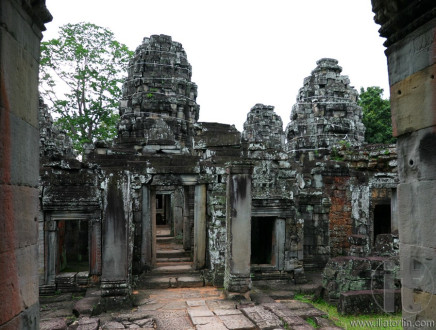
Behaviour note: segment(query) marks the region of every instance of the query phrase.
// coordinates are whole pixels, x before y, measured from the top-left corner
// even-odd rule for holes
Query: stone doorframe
[[[285,270],[285,254],[285,237],[286,233],[285,228],[286,219],[273,216],[272,217],[268,216],[267,218],[272,218],[266,221],[273,221],[273,230],[272,247],[271,264],[265,265],[253,265],[250,260],[250,268],[252,271],[261,269],[266,270]],[[252,211],[252,219],[255,217],[259,217]],[[247,230],[251,231],[251,227]],[[250,223],[252,226],[252,221]]]
[[[251,217],[267,217],[274,221],[273,233],[274,235],[273,257],[276,258],[268,268],[270,269],[284,271],[290,271],[294,268],[285,261],[290,258],[296,257],[297,251],[286,251],[286,241],[291,238],[286,236],[287,223],[291,222],[290,220],[295,218],[295,214],[292,210],[294,206],[293,201],[272,199],[252,199]],[[298,239],[303,239],[303,236]]]
[[[48,211],[44,213],[44,281],[46,285],[51,285],[55,284],[56,270],[56,262],[58,255],[58,235],[57,222],[63,220],[69,221],[80,220],[88,220],[88,237],[89,259],[89,276],[101,276],[102,264],[101,258],[102,254],[101,249],[101,218],[100,211],[89,212],[83,211]]]
[[[193,268],[197,269],[201,269],[205,267],[206,253],[206,211],[207,193],[206,184],[198,184],[196,178],[189,176],[188,179],[182,176],[182,183],[179,187],[184,187],[195,185],[194,208],[194,226],[193,228],[194,234]],[[156,185],[143,185],[142,190],[142,233],[141,256],[141,266],[145,267],[149,266],[153,267],[156,263]],[[184,238],[191,235],[189,223],[190,219],[184,216],[183,222]],[[187,204],[187,195],[185,192],[184,197],[185,201],[184,206],[186,210]]]

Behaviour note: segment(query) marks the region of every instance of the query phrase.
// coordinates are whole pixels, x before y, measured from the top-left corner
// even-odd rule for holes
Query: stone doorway
[[[275,265],[275,258],[273,252],[273,245],[275,245],[274,224],[276,218],[270,217],[253,217],[251,225],[251,265]]]
[[[87,220],[57,220],[58,241],[57,239],[58,250],[56,264],[56,274],[64,272],[89,272],[89,245],[88,222]]]
[[[206,230],[206,185],[191,185],[177,186],[143,186],[142,193],[142,226],[141,263],[145,269],[159,267],[162,263],[187,262],[195,269],[202,269],[205,264]]]
[[[172,198],[171,193],[156,193],[156,225],[161,226],[168,227],[173,233],[172,222],[173,224],[172,217]]]
[[[285,221],[286,220],[271,216],[257,216],[251,218],[251,249],[250,266],[251,270],[256,271],[260,270],[263,271],[271,270],[275,271],[284,269],[284,255],[285,233]]]
[[[44,215],[45,222],[43,240],[41,242],[44,252],[44,273],[43,285],[57,285],[57,281],[66,274],[73,274],[74,281],[69,281],[72,289],[76,284],[77,274],[80,274],[80,278],[81,284],[87,282],[90,276],[93,282],[98,282],[101,274],[101,259],[102,255],[101,248],[101,229],[100,212],[70,212],[46,212]]]

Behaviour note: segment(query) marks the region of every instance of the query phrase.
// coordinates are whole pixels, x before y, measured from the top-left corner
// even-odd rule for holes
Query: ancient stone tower
[[[329,150],[336,144],[343,141],[351,145],[360,145],[364,140],[365,127],[362,122],[362,110],[357,104],[358,93],[350,84],[349,77],[341,75],[342,68],[338,64],[336,59],[324,58],[317,61],[317,66],[312,72],[310,76],[305,78],[303,87],[299,91],[296,103],[293,107],[290,117],[291,121],[286,128],[286,135],[288,142],[288,151],[307,151],[316,150],[320,152]]]
[[[142,43],[136,50],[134,57],[129,64],[128,75],[123,87],[123,97],[120,103],[120,122],[118,126],[118,144],[125,146],[135,146],[136,150],[145,153],[187,153],[191,145],[191,139],[193,135],[193,125],[199,118],[199,106],[196,102],[197,92],[197,85],[191,81],[191,75],[192,69],[182,45],[177,42],[173,42],[170,36],[162,35],[154,35],[149,38],[144,38]]]
[[[242,136],[242,141],[249,143],[249,149],[254,150],[258,149],[262,150],[269,149],[276,149],[281,150],[284,146],[284,136],[282,119],[274,111],[274,106],[266,106],[262,104],[256,104],[247,115],[247,120],[244,124],[244,130]]]

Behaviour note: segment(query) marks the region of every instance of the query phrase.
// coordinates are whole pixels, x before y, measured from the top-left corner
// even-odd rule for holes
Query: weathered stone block
[[[436,117],[433,110],[434,106],[433,95],[436,88],[436,81],[434,77],[436,73],[436,64],[432,65],[409,76],[396,84],[391,86],[391,105],[393,129],[393,136],[399,136],[406,133],[413,132],[436,124]]]
[[[400,243],[400,248],[401,280],[402,286],[411,289],[419,288],[420,291],[424,291],[432,294],[436,294],[436,287],[434,284],[436,281],[436,248],[425,247],[420,244],[415,245],[404,243]]]
[[[339,313],[343,315],[347,315],[352,314],[352,315],[382,313],[385,307],[385,294],[384,290],[364,290],[360,291],[353,291],[341,293],[339,301],[337,308]],[[393,297],[393,307],[395,308],[395,312],[401,311],[401,294],[400,290],[396,290],[392,293]]]
[[[14,114],[10,114],[11,126],[11,148],[14,150],[11,161],[13,165],[11,167],[11,183],[21,185],[26,185],[34,187],[38,186],[39,153],[33,152],[39,148],[39,132],[37,128],[18,117]]]
[[[436,135],[432,127],[428,127],[412,133],[406,136],[400,136],[397,142],[398,150],[398,166],[400,182],[405,183],[417,180],[436,180]]]
[[[429,180],[398,185],[398,220],[401,243],[413,245],[424,246],[431,248],[436,248],[436,243],[434,239],[434,234],[436,231],[436,214],[434,210],[434,205],[436,205],[436,186],[435,181]]]
[[[436,29],[435,24],[436,19],[433,19],[416,29],[404,38],[388,48],[386,52],[388,59],[389,85],[392,86],[415,73],[422,70],[435,63],[435,59],[433,55],[434,37]],[[409,12],[408,16],[413,17]]]

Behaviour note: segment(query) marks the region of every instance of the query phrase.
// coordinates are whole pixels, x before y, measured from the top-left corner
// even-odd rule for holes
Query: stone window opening
[[[390,234],[391,232],[391,205],[389,204],[377,204],[374,208],[374,241],[379,234]]]

